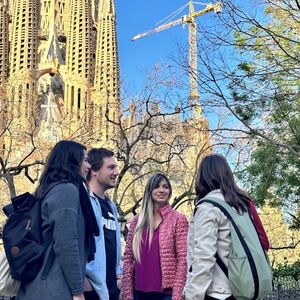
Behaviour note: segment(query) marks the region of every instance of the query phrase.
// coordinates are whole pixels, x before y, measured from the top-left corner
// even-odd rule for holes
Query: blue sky
[[[146,81],[147,72],[150,72],[155,64],[161,64],[165,62],[170,62],[170,57],[176,56],[178,52],[178,47],[187,47],[188,39],[188,27],[179,25],[140,39],[136,41],[131,41],[131,38],[137,34],[151,29],[157,26],[156,24],[189,2],[188,0],[153,0],[149,1],[127,0],[115,0],[117,19],[117,29],[120,65],[121,79],[125,81],[130,90],[138,93],[143,88]],[[214,13],[211,12],[197,18],[197,23],[206,24],[213,24],[214,20]],[[179,92],[182,97],[187,98],[189,94],[188,89],[188,77],[183,79],[185,82]],[[210,125],[214,126],[216,122],[216,115],[215,114],[208,116],[210,120]],[[195,4],[195,11],[203,9],[205,5]],[[176,19],[188,13],[188,9],[184,9],[176,18]],[[204,1],[207,3],[217,1]],[[173,60],[170,64],[174,65]]]
[[[188,27],[180,25],[176,26],[140,39],[136,41],[131,41],[131,38],[137,34],[154,28],[158,22],[164,19],[184,5],[188,3],[188,0],[154,0],[148,1],[142,0],[115,0],[117,19],[117,29],[121,79],[126,82],[126,87],[137,94],[144,86],[146,81],[147,73],[150,72],[155,64],[162,64],[170,60],[170,57],[175,56],[178,52],[178,47],[186,47],[188,42]],[[202,22],[208,22],[214,13],[211,12],[197,18],[197,23]],[[215,113],[211,115],[207,115],[210,121],[210,126],[215,127],[217,122]],[[183,86],[179,92],[182,98],[188,97],[188,86]],[[179,18],[183,15],[189,13],[187,8],[174,18]],[[195,11],[203,9],[206,5],[195,5]],[[188,77],[184,78],[188,84]],[[209,1],[204,2],[209,4]]]
[[[137,92],[142,89],[146,81],[147,73],[151,71],[154,64],[160,64],[170,61],[170,57],[178,55],[178,47],[187,47],[188,37],[188,28],[181,25],[176,26],[140,39],[136,41],[131,41],[132,37],[137,34],[151,29],[157,26],[156,24],[189,2],[186,0],[154,0],[148,1],[142,0],[115,0],[117,19],[117,29],[121,77],[126,83],[130,90]],[[237,1],[238,4],[243,6],[250,13],[263,15],[263,11],[257,0],[245,0],[241,3]],[[217,21],[214,16],[213,11],[197,18],[197,23],[206,27],[213,26]],[[216,110],[213,113],[208,115],[212,128],[216,123]],[[179,91],[181,95],[188,96],[187,85]],[[203,9],[206,5],[201,5],[195,4],[195,11]],[[187,8],[186,10],[180,13],[176,18],[180,17],[188,12]],[[205,3],[214,3],[217,1],[205,1]],[[201,36],[198,35],[198,39],[201,43]],[[201,86],[199,89],[201,95]],[[188,82],[188,77],[185,81]]]
[[[116,11],[117,15],[117,30],[119,46],[119,52],[121,77],[131,84],[135,83],[137,88],[141,87],[145,81],[147,71],[150,71],[154,64],[165,62],[170,56],[175,56],[178,51],[178,45],[183,46],[187,46],[188,36],[188,28],[181,25],[176,26],[132,42],[131,37],[139,33],[152,29],[155,24],[189,2],[188,0],[152,0],[148,1],[142,0],[115,0]],[[257,0],[244,0],[236,2],[248,11],[253,13],[257,12],[262,15],[263,12]],[[211,12],[197,18],[197,23],[205,24],[205,26],[210,26],[215,22],[213,14],[215,13]],[[206,6],[204,5],[195,4],[195,11],[202,9]],[[186,10],[177,16],[178,18],[189,11]],[[203,1],[206,3],[214,3],[217,1]]]
[[[154,0],[148,1],[126,0],[116,0],[117,25],[119,46],[119,52],[121,73],[121,77],[132,83],[136,83],[136,87],[142,86],[146,76],[146,71],[150,71],[154,64],[164,62],[171,56],[176,54],[177,48],[177,44],[186,45],[188,37],[188,33],[187,28],[183,29],[181,25],[156,33],[133,42],[130,40],[132,36],[150,29],[159,21],[163,19],[188,2],[181,0]]]

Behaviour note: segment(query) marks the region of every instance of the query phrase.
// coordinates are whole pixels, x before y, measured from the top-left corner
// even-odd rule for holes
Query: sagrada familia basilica
[[[112,120],[117,120],[120,113],[120,88],[119,69],[115,6],[113,0],[9,0],[0,0],[0,82],[2,86],[6,86],[6,97],[2,97],[1,109],[6,115],[1,119],[17,118],[19,124],[26,128],[35,122],[35,126],[41,127],[42,123],[49,127],[53,122],[63,118],[68,118],[68,129],[69,133],[84,127],[88,133],[96,133],[97,137],[105,142],[110,134],[114,134],[114,129],[105,119],[105,114]]]

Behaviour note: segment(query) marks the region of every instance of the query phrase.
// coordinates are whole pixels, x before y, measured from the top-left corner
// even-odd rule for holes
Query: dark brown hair
[[[90,181],[91,179],[91,170],[93,171],[97,171],[101,169],[104,163],[104,158],[108,157],[112,157],[114,156],[114,152],[108,149],[104,148],[94,148],[88,151],[88,162],[90,163],[91,167],[91,168],[87,176],[87,180]]]
[[[203,158],[200,163],[196,180],[195,186],[197,198],[196,201],[200,200],[213,190],[220,189],[227,203],[234,208],[239,211],[245,211],[249,205],[250,197],[242,190],[236,185],[233,174],[227,161],[225,157],[216,154],[212,154]]]
[[[49,185],[55,182],[75,182],[86,181],[82,178],[80,170],[84,155],[85,146],[77,142],[69,140],[62,140],[57,143],[49,154],[42,174],[39,181],[39,184],[35,192],[35,195],[40,198],[47,189]]]

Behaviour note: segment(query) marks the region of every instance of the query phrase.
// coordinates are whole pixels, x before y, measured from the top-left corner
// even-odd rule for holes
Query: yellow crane
[[[222,3],[218,2],[214,4],[208,3],[203,10],[197,11],[195,12],[193,1],[189,1],[188,4],[189,8],[189,12],[187,15],[183,15],[181,18],[168,22],[148,31],[140,33],[132,38],[132,42],[143,37],[148,36],[152,34],[169,28],[181,24],[188,24],[189,28],[189,70],[190,92],[189,98],[191,101],[195,101],[199,99],[197,75],[197,25],[195,21],[195,18],[209,12],[213,11],[216,13],[221,13]]]

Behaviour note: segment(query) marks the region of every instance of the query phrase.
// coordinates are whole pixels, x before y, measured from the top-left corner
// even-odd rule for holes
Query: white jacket
[[[209,203],[200,204],[190,222],[188,238],[187,273],[187,280],[184,290],[185,300],[203,300],[206,294],[217,299],[225,299],[231,295],[228,279],[221,269],[216,263],[215,254],[217,253],[226,266],[228,266],[228,258],[231,248],[230,222],[224,214],[216,207]],[[220,190],[215,190],[207,194],[225,201],[223,196]]]

